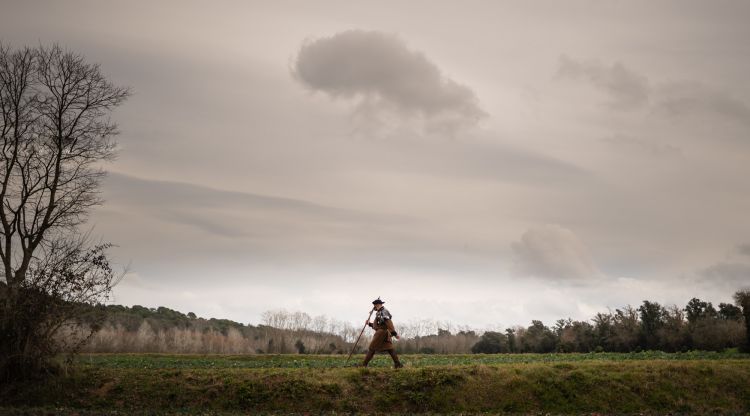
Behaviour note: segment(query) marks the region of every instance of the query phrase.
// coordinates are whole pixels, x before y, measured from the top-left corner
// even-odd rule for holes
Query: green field
[[[354,356],[347,363],[345,355],[245,355],[241,356],[203,355],[128,354],[86,354],[79,357],[78,361],[81,365],[102,368],[141,368],[145,369],[178,368],[330,368],[350,367],[362,361],[362,355]],[[674,360],[749,360],[750,355],[733,352],[716,352],[694,351],[683,353],[668,353],[657,351],[647,351],[634,353],[608,353],[494,354],[442,355],[434,354],[401,356],[403,363],[408,367],[453,366],[474,365],[493,365],[519,363],[539,363],[591,361]],[[369,365],[374,368],[391,367],[393,363],[387,355],[378,355]]]
[[[199,355],[99,354],[81,356],[68,373],[45,381],[3,386],[0,392],[0,414],[147,414],[176,413],[196,414],[303,413],[431,413],[588,414],[596,412],[606,414],[750,414],[750,356],[746,354],[696,352],[671,354],[656,352],[644,353],[448,355],[406,355],[401,358],[407,367],[398,370],[390,369],[390,357],[378,355],[368,369],[350,367],[363,356],[356,356],[347,364],[343,356],[302,355],[203,356]]]

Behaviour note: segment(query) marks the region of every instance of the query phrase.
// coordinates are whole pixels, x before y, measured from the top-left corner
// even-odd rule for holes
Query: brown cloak
[[[394,325],[390,319],[386,319],[384,325],[379,325],[375,322],[372,323],[372,328],[376,331],[368,348],[371,351],[385,351],[394,349],[390,333],[395,331]]]

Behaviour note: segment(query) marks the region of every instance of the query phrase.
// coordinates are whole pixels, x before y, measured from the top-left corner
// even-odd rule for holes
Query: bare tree
[[[91,208],[102,203],[98,190],[105,172],[101,163],[115,159],[117,127],[108,118],[109,113],[129,96],[129,89],[112,85],[103,75],[98,65],[87,63],[82,56],[56,46],[14,49],[0,43],[0,133],[2,140],[0,159],[0,256],[2,262],[0,324],[0,377],[43,366],[45,358],[59,350],[51,341],[58,330],[77,316],[68,305],[92,304],[107,297],[117,280],[104,254],[109,244],[90,246],[88,236],[80,234],[79,230]]]

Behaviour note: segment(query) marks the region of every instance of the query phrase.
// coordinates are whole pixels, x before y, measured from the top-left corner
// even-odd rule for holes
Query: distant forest
[[[500,331],[479,331],[434,321],[395,322],[403,339],[395,343],[401,353],[537,353],[560,352],[630,352],[646,350],[659,350],[669,352],[696,350],[720,351],[729,348],[747,349],[750,306],[750,291],[740,291],[735,294],[735,304],[721,303],[717,306],[694,297],[684,307],[664,306],[652,301],[644,301],[638,308],[630,306],[598,314],[586,322],[560,318],[551,327],[535,319],[529,327],[517,326]],[[263,314],[263,323],[258,325],[244,324],[224,319],[203,319],[191,312],[186,314],[165,307],[149,308],[141,306],[99,305],[91,311],[106,314],[106,321],[91,338],[83,350],[90,352],[145,352],[243,354],[344,354],[350,351],[360,330],[347,323],[323,316],[312,317],[305,312],[268,311]],[[360,353],[366,348],[372,331],[367,331],[357,347]]]

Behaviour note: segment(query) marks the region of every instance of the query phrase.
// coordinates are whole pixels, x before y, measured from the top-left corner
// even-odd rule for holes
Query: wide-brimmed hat
[[[380,299],[380,298],[379,296],[376,300],[372,301],[372,304],[384,304],[385,302]]]

